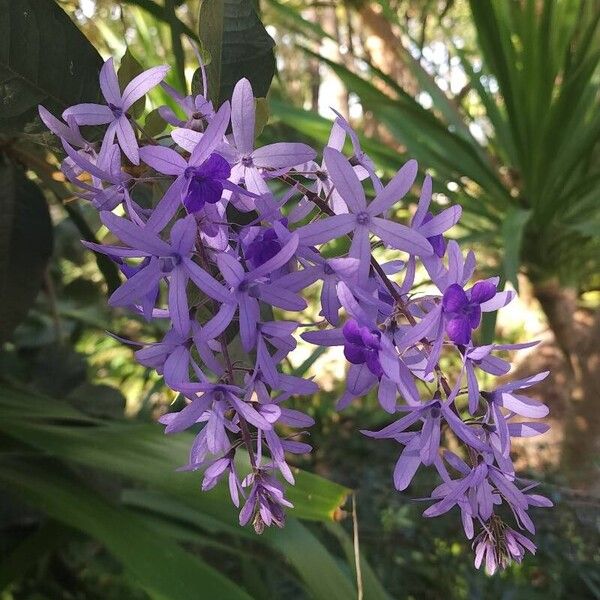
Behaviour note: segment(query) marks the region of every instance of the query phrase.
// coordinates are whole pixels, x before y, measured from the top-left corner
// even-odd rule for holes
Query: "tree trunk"
[[[556,344],[565,356],[565,368],[559,373],[551,374],[549,384],[556,387],[565,400],[564,430],[561,457],[561,468],[568,482],[578,488],[597,491],[600,487],[597,462],[600,451],[600,313],[578,309],[578,296],[576,290],[560,286],[556,281],[534,285],[534,293],[540,304],[555,338]]]
[[[578,295],[576,289],[561,287],[555,280],[534,286],[534,294],[539,302],[546,317],[550,328],[554,334],[557,343],[570,362],[578,344],[577,327],[575,317],[578,304]]]

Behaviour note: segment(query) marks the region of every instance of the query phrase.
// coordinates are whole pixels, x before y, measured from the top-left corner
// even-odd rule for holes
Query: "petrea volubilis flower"
[[[108,124],[104,137],[103,144],[112,144],[116,138],[121,148],[129,160],[135,165],[139,164],[139,149],[134,129],[128,118],[127,112],[133,104],[163,80],[169,70],[169,66],[158,66],[147,70],[135,77],[125,88],[121,94],[112,58],[109,58],[104,64],[100,72],[100,88],[107,103],[106,105],[86,103],[67,108],[63,113],[62,117],[66,120],[72,117],[77,125],[99,125]]]
[[[313,148],[301,143],[277,142],[256,148],[256,110],[252,87],[245,78],[236,84],[231,100],[215,107],[207,98],[207,82],[203,71],[203,94],[187,95],[161,83],[179,107],[181,116],[164,106],[158,111],[173,128],[158,139],[137,138],[134,118],[127,112],[131,105],[163,80],[168,67],[150,68],[120,90],[111,58],[103,66],[99,81],[107,105],[85,104],[65,109],[62,122],[40,107],[40,117],[61,140],[68,157],[61,165],[69,181],[99,210],[101,221],[118,242],[85,245],[115,261],[125,280],[108,302],[167,323],[162,340],[138,345],[136,360],[164,376],[165,384],[185,398],[185,407],[159,418],[169,435],[193,428],[195,436],[183,471],[202,471],[202,490],[226,484],[242,525],[251,523],[259,534],[268,526],[283,527],[289,503],[283,481],[295,484],[288,456],[311,451],[310,445],[296,438],[314,423],[308,415],[285,405],[291,397],[314,394],[318,383],[286,372],[285,360],[295,349],[299,326],[306,327],[304,289],[319,284],[321,321],[300,337],[320,347],[340,346],[348,363],[345,387],[336,404],[339,411],[373,390],[392,422],[378,431],[362,431],[373,439],[391,439],[401,447],[392,477],[396,490],[407,490],[420,468],[434,468],[441,481],[432,491],[424,515],[433,518],[457,509],[467,538],[473,539],[475,565],[492,573],[536,550],[533,542],[522,532],[535,533],[529,508],[551,506],[551,502],[518,478],[511,457],[511,439],[545,434],[547,407],[522,393],[548,376],[544,373],[507,383],[490,380],[510,373],[510,363],[501,353],[527,348],[534,344],[475,344],[483,312],[494,312],[510,302],[515,293],[499,289],[497,277],[472,282],[478,266],[473,251],[463,255],[457,242],[444,237],[462,216],[458,205],[439,210],[432,206],[432,180],[425,177],[416,210],[408,224],[395,219],[395,209],[412,191],[419,169],[411,159],[385,184],[348,121],[337,114],[320,163]],[[84,139],[80,125],[108,125],[100,148]],[[431,292],[414,286],[418,272],[429,276]],[[377,250],[382,244],[393,257],[383,264],[378,261]],[[448,372],[442,357],[451,357],[459,372]],[[243,224],[228,217],[240,211],[250,213]],[[363,181],[375,192],[369,202]],[[352,157],[342,154],[349,138]],[[486,386],[478,380],[478,372],[486,372]],[[145,189],[144,203],[136,194]],[[236,460],[243,451],[248,460]]]

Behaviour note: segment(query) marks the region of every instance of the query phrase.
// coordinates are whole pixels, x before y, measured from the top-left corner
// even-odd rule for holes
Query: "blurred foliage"
[[[356,429],[381,425],[374,397],[340,415],[332,411],[341,384],[310,399],[315,453],[298,461],[298,486],[288,492],[297,509],[285,529],[258,536],[239,528],[222,488],[201,494],[199,474],[173,472],[185,459],[188,438],[165,438],[153,421],[178,399],[165,387],[161,377],[133,361],[133,349],[106,332],[142,343],[163,336],[161,325],[106,307],[106,294],[119,280],[113,264],[84,250],[79,239],[101,240],[104,234],[94,210],[75,200],[58,178],[52,136],[41,134],[30,110],[21,120],[31,129],[0,150],[45,197],[53,225],[54,253],[35,283],[43,288],[28,315],[0,353],[0,589],[5,599],[280,598],[344,599],[356,597],[351,519],[335,523],[350,487],[357,490],[359,527],[365,600],[391,598],[600,598],[599,499],[570,491],[561,471],[535,472],[557,504],[556,510],[539,512],[538,555],[492,579],[473,569],[471,551],[455,516],[424,520],[420,503],[406,498],[423,496],[432,485],[424,474],[402,495],[393,492],[390,473],[397,451],[392,442],[376,444],[359,436]],[[469,217],[459,234],[488,254],[487,267],[513,279],[518,268],[537,281],[555,277],[580,291],[598,286],[598,80],[597,6],[592,1],[482,2],[394,0],[303,3],[293,0],[263,0],[258,3],[268,33],[276,39],[278,73],[268,101],[272,117],[262,135],[325,143],[331,122],[315,112],[330,102],[328,68],[345,83],[335,90],[342,109],[362,129],[364,145],[384,175],[397,168],[401,153],[407,151],[435,174],[437,199],[459,201]],[[122,57],[122,76],[159,63],[174,64],[167,82],[182,90],[198,66],[190,40],[198,41],[198,0],[61,1],[57,1],[102,56]],[[138,109],[146,114],[146,127],[162,127],[153,109],[172,100],[158,87]],[[298,375],[318,365],[319,354],[312,354],[295,371]],[[0,0],[0,16],[18,4]],[[8,186],[3,185],[0,207],[9,205]],[[86,47],[87,61],[100,59]],[[64,103],[79,101],[69,94]]]
[[[598,80],[600,76],[600,5],[580,0],[537,2],[533,0],[477,2],[423,2],[359,1],[309,6],[292,0],[268,0],[268,14],[295,29],[292,37],[287,31],[281,37],[293,53],[284,68],[313,73],[313,87],[322,85],[324,68],[339,77],[346,91],[345,108],[365,130],[378,131],[379,139],[419,160],[423,169],[431,170],[439,193],[461,204],[465,210],[462,239],[485,245],[496,270],[517,286],[517,272],[522,271],[536,284],[554,279],[581,292],[596,286],[600,263],[600,216],[598,143],[600,136]],[[324,132],[312,118],[286,106],[297,97],[295,92],[286,95],[287,84],[281,87],[287,102],[276,104],[273,112],[283,123],[324,144]],[[301,108],[315,108],[319,103],[303,94]],[[315,29],[315,23],[332,25],[323,33]],[[307,57],[299,64],[292,63],[301,51]],[[338,50],[333,50],[326,34],[333,38]],[[311,88],[303,79],[296,87]]]

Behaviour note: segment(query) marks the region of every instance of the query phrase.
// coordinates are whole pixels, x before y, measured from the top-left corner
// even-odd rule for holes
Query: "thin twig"
[[[361,566],[359,541],[358,524],[356,501],[356,494],[352,492],[352,511],[353,533],[353,539],[354,553],[357,593],[357,600],[363,600],[363,586]]]

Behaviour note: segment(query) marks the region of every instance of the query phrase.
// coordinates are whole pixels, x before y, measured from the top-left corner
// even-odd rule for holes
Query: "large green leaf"
[[[330,600],[343,599],[356,596],[353,571],[348,566],[354,562],[352,544],[339,524],[331,522],[327,526],[338,538],[347,557],[347,564],[342,563],[334,557],[317,537],[305,526],[295,519],[288,518],[284,529],[270,529],[264,532],[260,539],[283,556],[287,564],[293,568],[303,582],[312,597]],[[171,500],[167,496],[139,491],[127,491],[125,495],[126,503],[157,515],[157,524],[163,530],[168,529],[178,538],[208,546],[215,545],[215,540],[198,531],[218,533],[221,529],[204,514],[192,508]],[[365,597],[371,600],[389,600],[367,562],[363,558],[362,562]],[[229,553],[240,553],[244,551],[232,546],[222,549]],[[177,522],[186,524],[181,530],[175,529]],[[254,560],[269,560],[256,554]],[[247,536],[252,540],[252,533]],[[240,531],[237,527],[238,536]]]
[[[10,337],[14,329],[25,316],[35,300],[42,284],[45,268],[52,251],[52,225],[45,198],[37,186],[25,176],[24,172],[0,154],[0,305],[2,309],[2,317],[0,321],[0,344]]]
[[[125,504],[156,515],[155,519],[134,522],[133,535],[143,537],[136,527],[148,526],[159,535],[208,547],[218,547],[218,535],[225,534],[262,543],[282,554],[315,598],[347,598],[355,595],[352,572],[332,556],[317,538],[292,517],[331,522],[339,506],[344,503],[349,490],[315,475],[295,470],[296,486],[288,488],[286,494],[295,506],[289,513],[288,523],[282,531],[273,527],[257,538],[250,529],[240,528],[226,490],[221,485],[207,494],[200,491],[198,474],[173,472],[175,467],[185,462],[191,436],[181,435],[170,438],[164,436],[157,426],[128,423],[109,423],[83,415],[73,407],[52,399],[5,387],[0,393],[0,432],[27,445],[39,453],[40,460],[44,456],[118,475],[144,485],[145,489],[128,490],[123,497]],[[46,511],[56,519],[88,533],[101,541],[118,557],[125,551],[101,523],[93,527],[87,520],[87,507],[84,516],[70,514],[70,499],[64,498],[69,486],[61,480],[60,487],[67,490],[57,497],[56,502],[68,508],[69,516],[55,514],[53,502]],[[44,494],[54,494],[55,474],[51,469],[32,473],[32,481],[40,481],[39,491],[34,492],[27,477],[22,482],[27,499],[35,505],[42,505]],[[89,497],[85,488],[78,498],[89,507],[90,516],[100,509],[100,521],[108,509]],[[124,536],[128,531],[120,516],[115,514],[113,521]],[[111,505],[109,509],[123,513],[122,509]],[[227,597],[217,593],[208,597]],[[6,475],[4,470],[4,477],[15,477],[14,473]]]
[[[309,583],[313,598],[332,600],[345,600],[356,597],[356,592],[349,572],[342,571],[336,560],[307,528],[298,522],[294,520],[289,522],[283,530],[279,531],[271,530],[265,534],[271,545],[283,554],[298,572],[305,582]]]
[[[237,600],[250,600],[250,596],[230,580],[195,556],[185,551],[174,542],[148,526],[142,518],[106,500],[68,470],[46,459],[38,457],[28,459],[0,459],[0,480],[28,502],[41,509],[52,518],[89,535],[101,542],[122,564],[126,573],[153,597],[168,600],[192,600],[201,597]]]
[[[504,254],[503,263],[505,278],[512,283],[516,290],[518,290],[518,280],[517,276],[521,260],[521,249],[526,225],[531,215],[531,211],[518,208],[513,208],[507,212],[506,218],[502,226],[502,231],[504,243]]]
[[[360,560],[361,568],[361,577],[364,593],[364,597],[370,600],[390,600],[390,597],[380,582],[372,568],[361,554]],[[338,540],[346,556],[347,561],[350,565],[356,561],[355,551],[355,546],[353,540],[339,523],[327,523],[326,527]]]
[[[275,70],[275,59],[273,51],[274,42],[265,29],[257,14],[252,0],[202,0],[199,18],[199,36],[205,49],[210,53],[211,59],[207,67],[210,98],[218,105],[229,98],[237,81],[245,77],[251,82],[255,97],[265,97],[270,86]]]
[[[6,434],[58,458],[122,476],[149,485],[154,489],[161,490],[189,505],[200,507],[208,515],[227,525],[235,524],[237,517],[224,486],[218,486],[207,494],[199,491],[200,477],[197,473],[175,472],[176,468],[186,463],[192,436],[184,434],[171,437],[165,436],[157,425],[123,422],[119,423],[96,422],[95,426],[90,426],[90,419],[62,402],[7,388],[0,392],[0,429]],[[312,474],[295,469],[296,485],[287,489],[287,496],[295,505],[293,516],[314,520],[331,520],[340,506],[345,502],[349,489]],[[24,419],[21,407],[27,405],[29,418]],[[57,424],[57,417],[62,414],[63,423],[68,419],[68,424]]]
[[[66,107],[81,102],[95,102],[99,95],[98,74],[102,64],[100,55],[59,6],[52,0],[0,0],[0,124],[0,134],[13,134],[18,132],[37,133],[42,129],[36,112],[39,103],[55,114],[60,114]]]

